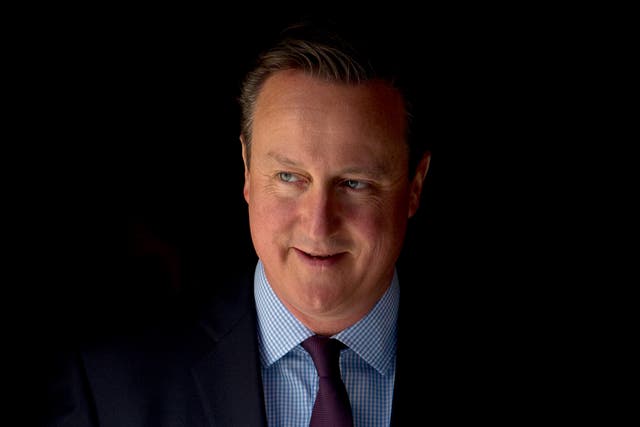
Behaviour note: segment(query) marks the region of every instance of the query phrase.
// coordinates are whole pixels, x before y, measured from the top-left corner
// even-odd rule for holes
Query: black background
[[[260,49],[289,21],[304,11],[269,6],[231,5],[194,8],[187,6],[29,5],[3,13],[4,132],[1,158],[4,261],[3,296],[7,344],[4,352],[18,363],[7,363],[4,369],[19,377],[14,392],[33,412],[33,398],[45,378],[48,353],[107,334],[133,329],[171,311],[179,288],[198,294],[198,288],[212,287],[237,269],[254,263],[242,190],[242,171],[236,98],[242,75]],[[496,374],[506,393],[531,403],[532,412],[564,409],[564,419],[601,411],[600,392],[623,388],[597,385],[609,372],[592,372],[609,347],[594,340],[619,327],[602,322],[623,292],[602,301],[610,272],[599,252],[613,246],[594,242],[597,225],[616,223],[589,216],[596,210],[611,211],[609,197],[591,191],[610,191],[601,156],[614,151],[608,146],[618,126],[608,126],[606,109],[620,108],[605,93],[628,93],[623,78],[630,50],[625,51],[631,25],[617,25],[625,11],[605,12],[600,5],[488,4],[407,5],[397,2],[382,8],[321,4],[324,12],[379,26],[381,34],[401,30],[412,36],[409,59],[425,80],[420,90],[427,105],[421,123],[434,152],[420,210],[411,223],[402,262],[420,267],[411,288],[427,327],[452,336],[466,352],[462,358],[489,381]]]
[[[9,119],[15,118],[14,144],[7,148],[7,226],[10,251],[17,256],[10,283],[19,290],[18,315],[12,318],[22,338],[18,353],[36,366],[47,353],[124,329],[130,331],[174,310],[173,302],[181,291],[194,295],[255,262],[242,192],[243,176],[236,98],[242,76],[256,55],[299,10],[195,10],[155,7],[147,9],[113,8],[32,10],[23,15],[10,35],[15,51],[9,66],[15,77],[11,82],[16,95]],[[558,152],[555,125],[562,118],[563,95],[554,91],[569,76],[565,66],[566,39],[555,37],[558,23],[553,14],[542,16],[531,10],[451,7],[343,12],[356,22],[379,26],[381,33],[399,31],[410,34],[411,44],[405,48],[416,75],[425,77],[417,89],[425,101],[421,119],[422,133],[431,143],[433,157],[418,215],[412,219],[401,263],[418,267],[412,295],[424,304],[425,323],[464,333],[459,339],[475,346],[474,352],[490,351],[508,363],[537,360],[539,373],[549,347],[536,345],[543,337],[555,344],[564,338],[562,331],[549,332],[570,292],[546,280],[547,269],[556,261],[558,248],[545,242],[544,219],[554,209],[550,201],[540,202],[539,189],[549,169],[540,152]],[[29,368],[37,380],[42,371]]]

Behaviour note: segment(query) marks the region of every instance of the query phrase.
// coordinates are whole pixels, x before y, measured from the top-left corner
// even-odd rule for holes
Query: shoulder
[[[166,306],[162,313],[158,313],[142,322],[134,322],[127,327],[105,333],[95,339],[85,339],[77,348],[79,352],[89,358],[96,360],[103,358],[113,364],[121,356],[129,361],[141,358],[147,366],[154,364],[148,360],[151,353],[159,363],[168,358],[189,357],[189,351],[197,351],[199,342],[210,339],[210,330],[220,331],[230,327],[236,322],[238,317],[245,316],[254,310],[253,295],[253,276],[247,271],[242,271],[236,275],[222,280],[204,280],[198,288],[187,290]]]
[[[234,328],[240,318],[253,315],[252,284],[245,274],[221,283],[208,283],[213,289],[176,300],[163,315],[148,319],[144,323],[105,332],[72,343],[52,352],[48,360],[46,399],[43,412],[47,418],[76,420],[90,417],[95,407],[99,408],[101,419],[118,419],[122,416],[144,419],[148,414],[140,414],[140,407],[155,408],[160,412],[173,408],[178,413],[189,406],[198,392],[193,370],[215,350],[223,346],[217,339]],[[253,340],[252,329],[236,332],[249,340]]]

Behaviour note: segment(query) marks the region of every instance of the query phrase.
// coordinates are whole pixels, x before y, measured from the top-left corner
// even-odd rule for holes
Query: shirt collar
[[[391,285],[368,314],[353,325],[333,336],[342,342],[383,375],[390,372],[395,355],[397,339],[397,323],[399,300],[399,283],[396,271],[394,274]],[[261,363],[267,368],[314,333],[287,310],[272,289],[266,277],[263,264],[259,259],[254,276],[254,295],[256,303],[258,322],[258,335]]]

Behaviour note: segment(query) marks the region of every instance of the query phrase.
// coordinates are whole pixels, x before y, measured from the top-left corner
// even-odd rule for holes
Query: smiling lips
[[[343,258],[346,253],[344,252],[324,255],[322,254],[311,254],[296,248],[294,248],[296,252],[303,261],[307,264],[317,267],[327,267],[333,265]]]

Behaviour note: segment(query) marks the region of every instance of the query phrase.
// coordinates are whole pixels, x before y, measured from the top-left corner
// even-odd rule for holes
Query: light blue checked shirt
[[[284,306],[273,291],[266,278],[262,263],[258,260],[254,280],[254,290],[258,319],[258,337],[268,425],[280,427],[295,427],[308,426],[318,386],[318,378],[314,364],[309,354],[299,344],[314,333],[294,317]],[[391,286],[370,312],[357,323],[333,336],[349,347],[341,352],[340,363],[343,380],[349,395],[356,427],[375,427],[390,426],[390,421],[395,371],[399,290],[397,274],[394,274]]]

